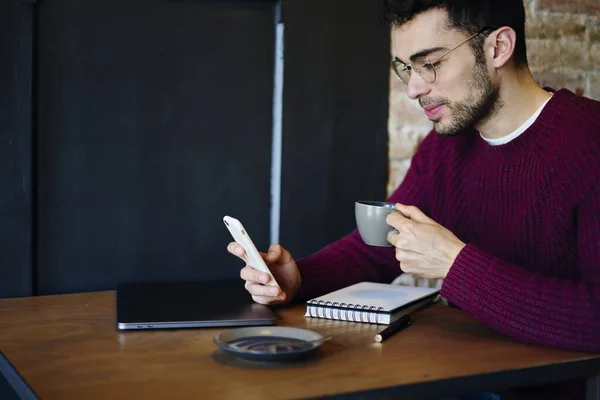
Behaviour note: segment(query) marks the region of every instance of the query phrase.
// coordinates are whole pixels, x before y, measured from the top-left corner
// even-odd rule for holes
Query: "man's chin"
[[[438,135],[446,137],[449,137],[457,135],[460,133],[460,130],[455,129],[447,124],[444,124],[439,121],[433,121],[434,123],[434,129]]]

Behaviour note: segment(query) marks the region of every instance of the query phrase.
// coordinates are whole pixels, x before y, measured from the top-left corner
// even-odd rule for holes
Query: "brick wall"
[[[526,0],[527,18],[527,40],[529,64],[533,74],[541,85],[556,88],[567,88],[577,93],[600,100],[600,0]],[[417,103],[407,98],[404,85],[392,74],[390,90],[390,117],[388,123],[390,146],[390,170],[388,186],[388,193],[392,192],[404,177],[412,156],[419,142],[431,129],[431,125]]]

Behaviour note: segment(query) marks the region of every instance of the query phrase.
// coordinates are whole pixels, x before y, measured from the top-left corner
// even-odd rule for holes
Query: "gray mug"
[[[391,203],[376,201],[357,201],[355,204],[355,216],[358,230],[363,241],[368,245],[377,246],[388,247],[392,245],[387,238],[389,232],[395,229],[386,223],[386,218],[391,212],[400,212],[395,209],[395,205]]]

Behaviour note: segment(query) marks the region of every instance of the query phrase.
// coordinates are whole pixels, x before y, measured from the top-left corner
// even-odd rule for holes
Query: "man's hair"
[[[469,36],[488,28],[495,29],[505,26],[511,27],[516,33],[516,40],[513,59],[516,67],[527,66],[527,59],[525,37],[525,11],[523,0],[383,0],[382,16],[386,22],[396,25],[402,25],[411,20],[417,15],[423,12],[434,9],[441,9],[447,11],[450,27],[459,29]],[[483,51],[482,46],[486,35],[479,35],[469,43],[479,61],[483,59]]]

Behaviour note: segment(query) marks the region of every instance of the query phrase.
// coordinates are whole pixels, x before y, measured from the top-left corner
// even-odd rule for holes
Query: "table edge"
[[[340,393],[315,397],[312,399],[334,399],[338,398],[349,399],[380,398],[396,398],[425,400],[430,399],[437,399],[441,397],[466,395],[485,391],[498,392],[525,387],[565,382],[572,380],[600,377],[600,358],[588,358],[573,361],[515,369],[462,376],[424,382],[358,391]],[[525,386],[517,382],[528,382]]]
[[[39,398],[28,383],[4,355],[0,350],[0,376],[4,377],[10,386],[21,399],[28,400],[39,400]]]

